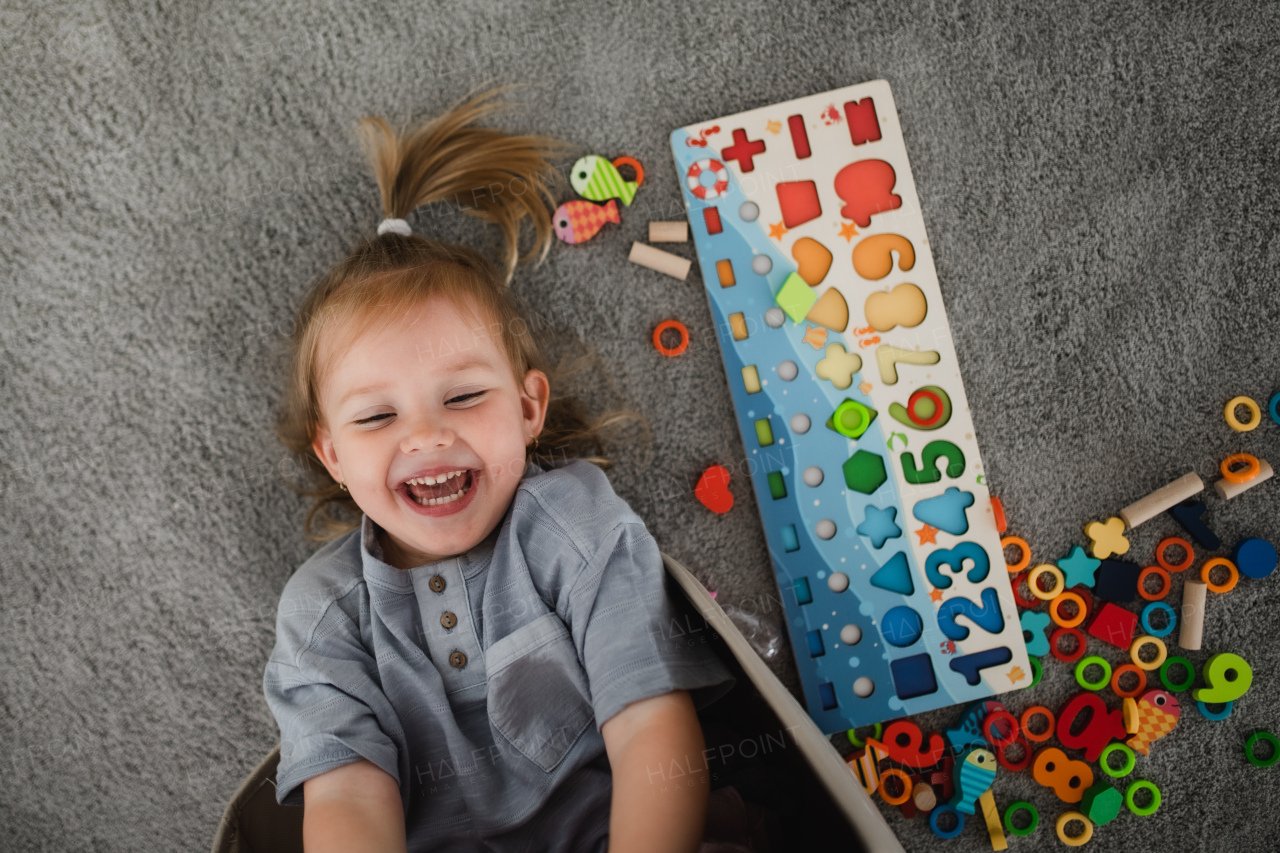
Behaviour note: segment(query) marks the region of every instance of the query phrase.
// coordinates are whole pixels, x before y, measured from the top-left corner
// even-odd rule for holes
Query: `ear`
[[[345,482],[342,476],[341,469],[329,430],[324,427],[318,427],[316,436],[313,440],[312,447],[316,455],[325,467],[333,479],[338,482]]]
[[[548,378],[543,371],[536,369],[529,369],[525,375],[521,400],[522,412],[526,433],[536,436],[542,431],[549,404],[550,389]]]

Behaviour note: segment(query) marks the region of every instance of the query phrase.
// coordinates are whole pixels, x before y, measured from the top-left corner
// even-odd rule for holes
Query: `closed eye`
[[[454,397],[446,401],[446,404],[450,404],[467,401],[471,399],[480,397],[487,392],[483,391],[472,392]],[[381,413],[365,419],[355,421],[356,424],[364,424],[376,421],[383,418],[391,417],[394,413]]]

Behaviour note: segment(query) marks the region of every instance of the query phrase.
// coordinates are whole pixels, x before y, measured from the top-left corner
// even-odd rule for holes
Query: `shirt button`
[[[441,576],[437,575],[430,578],[428,583],[429,587],[433,592],[440,593],[445,589],[446,584],[445,579]]]
[[[449,661],[452,666],[459,669],[465,667],[467,659],[465,654],[460,651],[455,651],[449,656]]]
[[[457,623],[457,619],[454,613],[450,612],[444,612],[439,620],[444,628],[449,629],[455,627]]]

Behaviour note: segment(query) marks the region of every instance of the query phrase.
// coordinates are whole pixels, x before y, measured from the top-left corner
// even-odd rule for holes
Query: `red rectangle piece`
[[[788,118],[788,125],[796,157],[801,160],[811,156],[811,151],[802,115],[793,115]]]
[[[844,104],[845,115],[853,144],[858,145],[881,139],[881,133],[875,111],[874,102],[870,97],[861,100],[848,102]]]
[[[703,209],[703,213],[704,221],[708,234],[712,235],[721,233],[723,229],[717,207],[708,207]]]

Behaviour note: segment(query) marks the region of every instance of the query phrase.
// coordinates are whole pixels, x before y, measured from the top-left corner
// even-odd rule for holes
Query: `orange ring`
[[[1146,672],[1134,664],[1130,663],[1125,663],[1114,669],[1110,683],[1111,690],[1120,698],[1135,698],[1147,689],[1147,683]],[[1131,691],[1123,691],[1120,687],[1120,677],[1127,672],[1134,672],[1139,678],[1138,687]]]
[[[1208,560],[1201,566],[1200,577],[1207,585],[1209,590],[1216,593],[1224,593],[1233,589],[1238,584],[1239,574],[1237,567],[1228,559],[1220,557]],[[1221,585],[1215,584],[1210,580],[1210,571],[1220,565],[1225,565],[1229,571],[1229,579]]]
[[[653,336],[653,343],[656,349],[663,355],[669,357],[677,356],[685,351],[689,343],[689,334],[687,328],[680,322],[676,320],[665,320],[656,327]],[[682,340],[676,348],[666,348],[661,341],[661,334],[668,329],[676,329],[680,334]]]
[[[612,165],[616,168],[622,165],[630,165],[635,170],[636,174],[635,184],[638,189],[643,183],[644,179],[644,171],[642,165],[632,157],[619,157],[612,161]]]
[[[1049,608],[1049,613],[1054,623],[1063,628],[1074,628],[1083,622],[1087,615],[1087,609],[1081,596],[1073,592],[1066,591],[1061,593],[1050,601]],[[1059,609],[1060,605],[1064,599],[1072,600],[1076,603],[1078,614],[1069,620],[1061,616]]]
[[[998,497],[992,496],[990,499],[995,522],[997,528],[997,532],[1003,534],[1007,529],[1007,523],[1002,503]]]
[[[900,805],[904,803],[910,798],[912,791],[912,783],[908,773],[898,768],[891,767],[885,769],[881,774],[879,782],[879,791],[884,802],[890,805]],[[894,775],[902,781],[904,790],[902,795],[891,799],[887,793],[887,788],[885,784],[886,778]]]
[[[1194,553],[1190,543],[1179,537],[1168,537],[1160,541],[1156,549],[1156,559],[1158,564],[1167,571],[1174,573],[1183,571],[1190,567],[1194,559]],[[1172,545],[1179,545],[1185,550],[1185,560],[1175,565],[1165,561],[1165,549]]]
[[[1002,549],[1010,545],[1014,545],[1020,548],[1022,552],[1022,558],[1015,564],[1006,564],[1006,568],[1010,574],[1015,574],[1028,566],[1031,560],[1031,552],[1028,543],[1020,537],[1014,536],[1008,536],[1001,539],[1001,543]]]
[[[1247,453],[1238,453],[1227,457],[1220,463],[1220,471],[1225,479],[1231,482],[1239,484],[1248,482],[1256,478],[1261,470],[1261,466],[1257,458]],[[1244,463],[1247,467],[1241,471],[1232,471],[1232,466],[1238,463]]]
[[[1047,707],[1036,705],[1025,709],[1020,718],[1021,733],[1029,740],[1035,742],[1044,742],[1053,736],[1056,725],[1055,715]],[[1031,732],[1028,726],[1029,721],[1037,715],[1042,715],[1048,720],[1048,726],[1046,731],[1040,734],[1035,734]]]
[[[1171,577],[1161,566],[1149,566],[1140,571],[1137,590],[1141,597],[1149,601],[1157,601],[1163,599],[1169,592],[1171,588]],[[1149,593],[1145,587],[1145,578],[1153,574],[1159,576],[1162,580],[1163,584],[1158,593]]]

